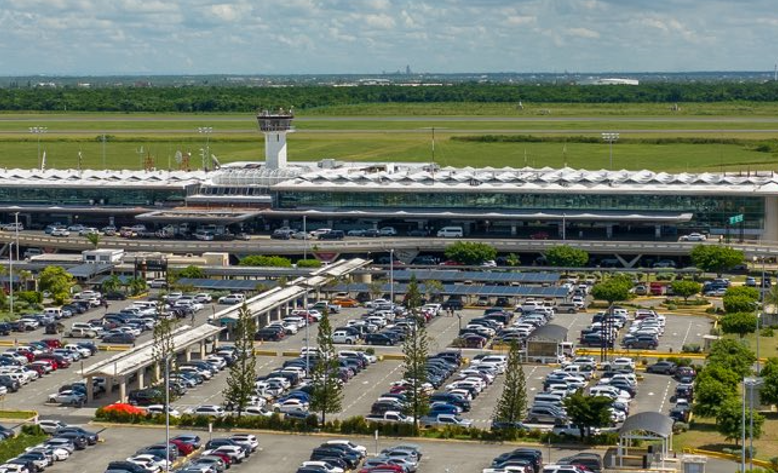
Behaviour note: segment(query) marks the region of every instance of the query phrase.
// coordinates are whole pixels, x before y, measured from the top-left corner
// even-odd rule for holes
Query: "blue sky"
[[[414,72],[547,72],[751,70],[771,70],[778,59],[778,10],[774,0],[287,0],[224,0],[218,3],[196,0],[0,0],[0,75],[43,74],[258,74],[377,73],[402,69],[409,64]]]

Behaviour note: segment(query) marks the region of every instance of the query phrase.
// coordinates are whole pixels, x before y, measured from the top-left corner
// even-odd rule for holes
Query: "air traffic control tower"
[[[280,109],[274,112],[263,110],[257,115],[257,119],[260,130],[265,134],[265,165],[267,169],[275,170],[285,168],[287,164],[287,151],[286,134],[295,131],[291,124],[294,117],[292,109],[286,110]]]

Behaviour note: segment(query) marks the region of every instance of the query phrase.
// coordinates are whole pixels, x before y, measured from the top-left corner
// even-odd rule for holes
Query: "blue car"
[[[430,410],[429,415],[435,417],[440,414],[451,414],[456,415],[462,412],[461,408],[458,407],[452,404],[438,402],[434,402],[431,406]]]

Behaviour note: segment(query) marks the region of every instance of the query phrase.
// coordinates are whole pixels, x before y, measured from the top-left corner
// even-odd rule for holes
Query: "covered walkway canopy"
[[[120,385],[120,397],[123,401],[126,397],[126,383],[128,376],[138,372],[140,387],[143,385],[143,374],[146,368],[152,365],[154,361],[154,339],[145,342],[133,348],[96,363],[84,369],[82,376],[87,379],[87,384],[91,384],[94,376],[103,376],[109,379],[118,380]],[[201,343],[201,354],[204,342],[208,339],[217,336],[224,328],[207,324],[192,328],[188,324],[177,328],[172,333],[172,344],[175,354],[186,353],[188,358],[190,346]],[[92,389],[88,388],[87,393],[91,396]]]
[[[528,341],[541,341],[562,342],[567,341],[568,328],[553,324],[549,324],[538,328],[528,337]]]
[[[88,280],[99,274],[108,272],[115,266],[111,264],[105,264],[85,263],[67,269],[67,272],[76,278]]]
[[[624,459],[632,445],[632,440],[661,441],[661,450],[659,454],[661,457],[662,467],[664,467],[665,458],[669,457],[670,448],[672,444],[673,426],[673,420],[669,416],[655,412],[644,412],[628,417],[624,422],[619,430],[619,442],[617,452],[618,465],[612,465],[622,467]]]

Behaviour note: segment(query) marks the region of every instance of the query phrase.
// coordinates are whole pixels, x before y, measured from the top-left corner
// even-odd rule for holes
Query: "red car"
[[[30,362],[34,360],[35,356],[31,351],[21,348],[18,349],[14,352],[20,354],[27,358],[28,362]]]
[[[62,348],[62,344],[60,340],[56,339],[43,339],[42,342],[46,344],[49,348],[53,349],[58,348]]]
[[[225,462],[226,465],[232,465],[233,461],[232,461],[230,456],[223,452],[212,452],[207,455],[209,456],[215,456],[221,459]]]
[[[184,456],[188,456],[190,454],[195,450],[194,446],[181,440],[171,439],[170,442],[171,444],[175,445],[178,450],[180,455]]]

